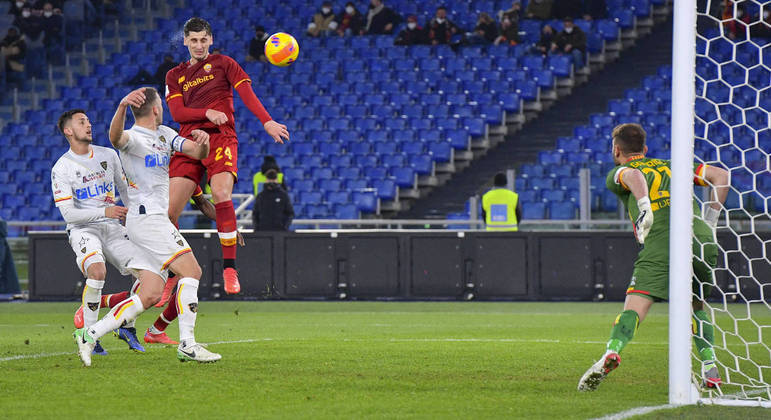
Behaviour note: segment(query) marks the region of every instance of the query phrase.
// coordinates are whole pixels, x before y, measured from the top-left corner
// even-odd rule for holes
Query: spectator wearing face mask
[[[584,64],[584,60],[586,52],[586,35],[580,28],[574,25],[572,18],[566,18],[563,22],[563,29],[555,38],[552,48],[552,52],[570,55],[572,59],[575,69],[583,68]]]
[[[27,0],[17,0],[11,2],[11,7],[7,13],[12,15],[16,18],[20,17],[24,8],[30,8],[31,6],[29,5]]]
[[[255,35],[250,42],[248,53],[246,57],[246,61],[250,62],[254,61],[267,62],[267,59],[264,52],[265,44],[270,36],[265,32],[265,28],[262,26],[257,26],[255,29]]]
[[[364,35],[364,18],[352,2],[347,2],[344,10],[337,18],[337,32],[339,36]]]
[[[546,20],[551,18],[552,7],[553,5],[553,0],[530,0],[528,4],[526,9],[525,14],[528,19],[535,19]]]
[[[27,75],[41,79],[43,78],[46,65],[46,51],[44,41],[45,35],[42,18],[32,13],[32,9],[26,6],[22,11],[21,15],[15,19],[14,26],[18,27],[25,40],[27,49],[25,70]]]
[[[332,4],[328,1],[324,1],[320,9],[313,17],[313,21],[308,25],[307,34],[312,37],[326,36],[333,32],[337,29],[337,23],[335,20],[335,15],[332,10]]]
[[[63,18],[60,13],[55,13],[53,5],[50,1],[43,4],[42,18],[44,35],[43,41],[46,49],[46,56],[48,63],[55,64],[62,64],[63,60],[61,50],[63,47]]]
[[[426,34],[424,28],[418,25],[416,15],[410,15],[407,19],[407,23],[406,28],[400,31],[395,41],[395,45],[403,45],[403,46],[424,44],[427,43]]]
[[[452,36],[460,32],[460,29],[452,22],[447,18],[447,9],[441,5],[436,11],[435,17],[428,23],[428,39],[432,45],[445,44],[449,44]]]
[[[391,9],[385,6],[384,2],[381,0],[371,0],[370,5],[370,9],[367,14],[365,32],[368,34],[380,35],[387,34],[392,34],[395,28],[401,21],[401,17]]]
[[[554,42],[554,33],[553,28],[549,25],[544,25],[541,31],[540,38],[534,47],[534,52],[537,54],[547,55],[551,50],[553,46],[557,46]]]

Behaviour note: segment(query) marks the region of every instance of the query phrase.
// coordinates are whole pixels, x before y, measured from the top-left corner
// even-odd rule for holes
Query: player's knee
[[[225,188],[218,188],[216,189],[212,189],[212,197],[216,204],[225,201],[231,200],[232,192]]]
[[[88,278],[96,280],[105,280],[106,276],[106,267],[104,263],[95,263],[88,266],[87,270],[87,274]]]

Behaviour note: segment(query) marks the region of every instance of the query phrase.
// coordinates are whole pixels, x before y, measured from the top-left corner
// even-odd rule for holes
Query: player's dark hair
[[[499,172],[494,177],[494,186],[498,187],[502,187],[506,186],[508,182],[506,174]]]
[[[82,109],[71,109],[61,114],[58,120],[57,125],[58,128],[61,133],[64,134],[63,129],[66,124],[71,121],[74,115],[79,113],[86,114],[86,111]]]
[[[646,133],[641,125],[634,123],[625,123],[615,127],[612,132],[612,137],[615,141],[615,143],[625,155],[643,153],[646,145]]]
[[[144,91],[145,97],[145,102],[139,107],[131,106],[132,113],[134,114],[135,119],[138,118],[143,117],[151,113],[153,105],[154,105],[159,97],[158,91],[153,87],[146,87]]]
[[[272,181],[277,179],[278,175],[277,176],[277,171],[274,169],[269,169],[265,174],[265,175],[268,180],[272,180]]]
[[[205,19],[198,17],[193,17],[188,20],[184,25],[184,35],[188,36],[190,32],[198,32],[205,31],[208,35],[212,35],[212,30],[211,26]]]

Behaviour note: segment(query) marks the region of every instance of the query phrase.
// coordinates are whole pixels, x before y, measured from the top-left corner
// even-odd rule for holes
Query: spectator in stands
[[[448,19],[447,18],[447,12],[445,6],[440,6],[436,11],[435,17],[428,23],[428,39],[432,45],[445,44],[449,44],[452,37],[460,32],[460,28]]]
[[[286,191],[286,186],[284,176],[278,164],[273,156],[269,155],[265,156],[259,172],[254,175],[253,178],[254,196],[258,195],[262,190],[267,179],[265,174],[270,170],[276,171],[277,175],[277,181]]]
[[[22,10],[25,8],[29,8],[30,6],[27,0],[18,0],[10,2],[12,3],[10,8],[8,12],[10,14],[17,18],[22,15]]]
[[[494,178],[494,187],[482,196],[482,215],[485,222],[487,231],[518,231],[518,223],[522,218],[522,207],[517,193],[507,188],[507,176],[503,173],[497,173]]]
[[[761,38],[771,38],[771,9],[770,11],[771,5],[767,8],[762,12],[762,19],[758,16],[758,22],[751,26],[751,37],[756,39]]]
[[[23,88],[25,78],[25,70],[24,61],[26,53],[26,43],[16,27],[12,27],[8,29],[6,36],[0,42],[0,53],[2,53],[5,63],[6,80],[9,87]]]
[[[392,34],[395,28],[401,21],[401,17],[391,9],[385,6],[383,0],[371,0],[370,7],[367,16],[365,31],[368,34]]]
[[[165,91],[165,84],[166,74],[172,69],[178,65],[171,54],[166,54],[162,63],[157,68],[153,78],[156,85],[160,87],[159,92]]]
[[[337,18],[337,32],[339,36],[364,35],[364,19],[361,14],[356,8],[353,2],[349,1],[346,5],[344,11]]]
[[[536,54],[546,55],[551,51],[553,46],[557,46],[554,42],[554,32],[552,27],[547,24],[542,27],[539,41],[536,44],[534,48]]]
[[[414,15],[410,15],[407,19],[407,23],[406,28],[400,31],[394,43],[396,45],[404,45],[402,46],[425,44],[427,43],[426,33],[423,27],[419,26],[417,22],[417,17]]]
[[[264,26],[257,26],[255,29],[255,34],[254,38],[250,41],[249,50],[246,59],[247,62],[258,61],[265,63],[268,62],[264,52],[265,44],[270,36],[265,32]]]
[[[747,13],[745,4],[739,4],[734,5],[734,1],[726,0],[722,18],[725,32],[728,37],[733,40],[738,38],[743,40],[747,38],[748,26],[751,21],[750,17]],[[734,15],[734,9],[736,10]]]
[[[481,12],[473,33],[467,34],[467,39],[470,44],[486,44],[493,43],[498,38],[499,34],[498,26],[493,18],[486,12]]]
[[[554,0],[552,8],[551,17],[555,19],[573,18],[581,16],[582,5],[580,0]]]
[[[501,31],[499,36],[494,40],[494,44],[497,45],[503,44],[512,46],[518,44],[520,40],[518,32],[518,20],[512,20],[509,16],[505,14],[501,24]]]
[[[116,18],[122,15],[123,11],[123,1],[119,0],[101,0],[101,12],[104,17],[108,16]]]
[[[523,13],[521,5],[521,0],[514,0],[510,9],[503,11],[499,11],[498,16],[499,21],[503,22],[507,18],[518,27],[519,20],[523,17]]]
[[[14,22],[14,26],[18,27],[25,41],[27,49],[26,58],[26,72],[28,76],[32,76],[39,79],[43,78],[46,65],[45,57],[46,53],[44,41],[45,35],[42,18],[39,15],[33,14],[31,8],[25,7],[22,11],[21,16],[17,17]]]
[[[12,255],[7,239],[7,224],[4,220],[0,219],[0,294],[19,294],[20,292],[18,277]]]
[[[63,55],[61,51],[63,47],[63,18],[61,13],[55,13],[52,2],[46,2],[43,7],[42,16],[43,26],[45,35],[44,38],[44,43],[46,50],[47,61],[52,64],[62,64],[63,60]]]
[[[605,0],[583,0],[582,14],[583,18],[588,21],[599,19],[603,19],[607,17],[607,6]]]
[[[294,210],[289,196],[285,190],[279,185],[277,173],[276,169],[270,169],[265,173],[266,181],[263,190],[257,195],[252,212],[253,222],[253,226],[255,230],[264,231],[284,231],[288,230],[294,217]]]
[[[579,27],[575,26],[572,18],[566,18],[563,22],[563,29],[555,38],[552,48],[552,52],[562,53],[571,55],[575,70],[576,69],[582,68],[584,65],[586,50],[586,35]]]
[[[526,9],[525,14],[528,19],[538,19],[543,20],[550,19],[552,10],[553,0],[531,0],[528,4]]]
[[[338,25],[335,19],[335,15],[332,10],[332,5],[330,1],[324,1],[319,11],[314,14],[312,22],[308,24],[307,34],[312,37],[327,36],[335,31]]]

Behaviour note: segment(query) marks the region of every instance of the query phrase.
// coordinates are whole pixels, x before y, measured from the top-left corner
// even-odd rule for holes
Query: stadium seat
[[[353,202],[358,210],[365,213],[375,213],[378,209],[378,199],[374,191],[354,191],[352,194],[352,198]]]

